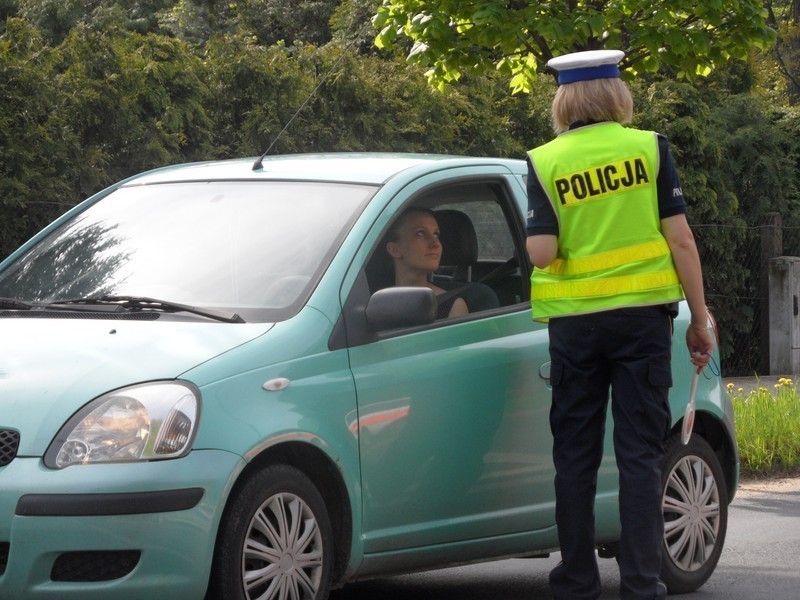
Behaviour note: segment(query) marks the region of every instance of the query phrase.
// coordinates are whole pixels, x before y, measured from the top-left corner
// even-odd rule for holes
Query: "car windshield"
[[[223,182],[185,182],[121,187],[59,227],[0,273],[0,297],[36,303],[118,296],[148,297],[187,305],[235,310],[249,321],[272,321],[285,319],[296,313],[314,288],[346,233],[375,190],[374,186],[309,182]]]

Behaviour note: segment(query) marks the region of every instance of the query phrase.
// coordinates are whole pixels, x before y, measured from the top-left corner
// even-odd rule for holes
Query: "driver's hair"
[[[571,124],[576,122],[591,123],[607,121],[615,121],[621,124],[630,123],[633,117],[633,99],[627,84],[618,78],[601,78],[603,79],[586,80],[560,85],[555,94],[552,105],[552,125],[557,135],[568,130]]]

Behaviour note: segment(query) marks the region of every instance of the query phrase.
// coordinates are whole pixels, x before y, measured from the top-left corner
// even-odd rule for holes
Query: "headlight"
[[[113,391],[97,398],[85,406],[69,420],[56,436],[44,456],[45,465],[51,468],[62,468],[76,464],[90,464],[108,462],[127,462],[157,460],[180,457],[190,451],[197,427],[200,408],[200,392],[188,383],[171,381],[140,384]]]

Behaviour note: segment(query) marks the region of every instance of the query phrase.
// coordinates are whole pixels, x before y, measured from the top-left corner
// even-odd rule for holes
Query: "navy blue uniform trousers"
[[[665,588],[659,580],[664,527],[661,503],[661,463],[671,420],[668,397],[671,380],[671,351],[672,319],[664,306],[617,309],[590,314],[555,318],[549,322],[551,364],[552,400],[550,423],[554,439],[553,456],[555,467],[556,517],[562,561],[550,574],[550,586],[556,600],[596,599],[602,594],[595,550],[594,504],[598,470],[602,459],[606,416],[610,389],[614,427],[614,446],[619,474],[619,495],[621,538],[618,557],[621,600],[649,600],[665,597]]]

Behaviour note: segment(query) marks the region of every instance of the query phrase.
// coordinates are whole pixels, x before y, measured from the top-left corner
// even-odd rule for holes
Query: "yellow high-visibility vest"
[[[568,131],[552,141],[529,152],[535,173],[554,208],[559,224],[558,258],[545,269],[535,269],[531,277],[531,302],[534,320],[546,320],[552,317],[588,313],[624,307],[663,304],[682,299],[683,294],[668,245],[661,232],[656,181],[659,163],[658,141],[655,133],[626,128],[615,122],[604,122]]]

